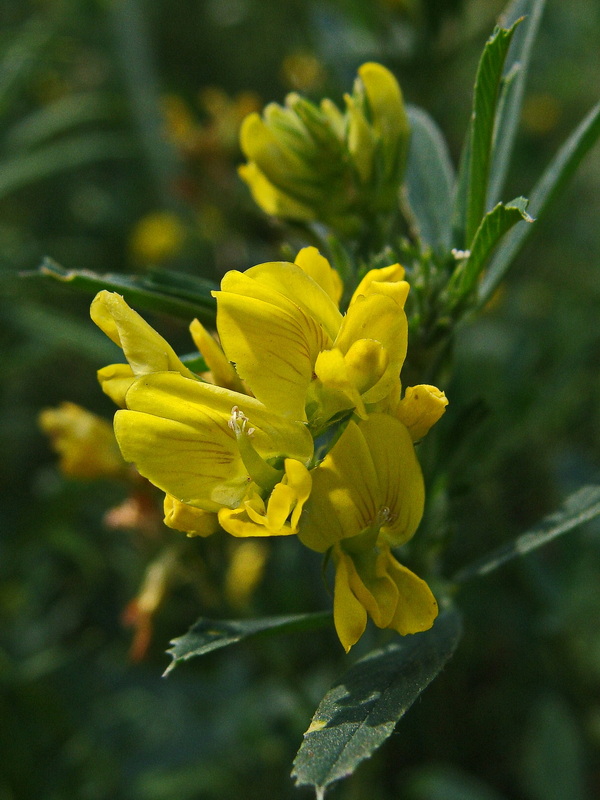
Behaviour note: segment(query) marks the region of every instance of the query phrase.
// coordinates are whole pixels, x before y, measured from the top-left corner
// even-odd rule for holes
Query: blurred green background
[[[132,632],[120,621],[159,545],[134,533],[103,526],[103,514],[125,497],[121,485],[67,481],[37,424],[39,410],[69,399],[110,419],[113,409],[98,387],[94,372],[117,357],[115,349],[88,319],[89,297],[32,277],[18,277],[50,256],[65,267],[142,274],[155,265],[217,280],[223,272],[277,257],[286,233],[259,213],[236,175],[238,125],[243,114],[292,90],[340,101],[361,62],[376,59],[395,70],[408,102],[425,107],[440,125],[456,159],[467,123],[477,59],[503,4],[486,0],[196,0],[6,0],[0,7],[0,325],[2,364],[0,562],[0,799],[183,800],[311,796],[291,786],[291,762],[319,699],[347,662],[332,630],[252,643],[184,665],[163,679],[168,643],[201,615],[232,615],[234,611],[206,589],[218,554],[202,540],[181,539],[192,571],[198,561],[199,586],[182,579],[163,602],[146,658],[134,664],[129,656]],[[600,460],[600,235],[600,149],[596,146],[486,312],[457,333],[453,378],[444,388],[452,404],[422,456],[431,496],[425,523],[448,542],[445,575],[522,532],[582,484],[597,480]],[[351,780],[332,789],[331,797],[424,800],[588,800],[600,796],[600,527],[591,523],[540,552],[466,587],[457,600],[465,613],[465,637],[457,655],[402,722],[395,736]],[[527,192],[562,141],[597,99],[600,82],[600,5],[595,0],[548,1],[533,59],[507,199]],[[286,541],[273,543],[263,582],[245,613],[262,614],[317,610],[328,606],[317,559]],[[149,318],[181,353],[192,349],[184,326],[169,318]]]

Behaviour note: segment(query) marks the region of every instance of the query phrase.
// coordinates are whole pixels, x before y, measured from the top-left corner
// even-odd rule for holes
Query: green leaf
[[[503,800],[502,796],[496,793],[493,789],[476,777],[450,766],[436,764],[418,769],[411,776],[406,786],[405,793],[406,800]]]
[[[544,217],[552,202],[575,171],[584,157],[600,136],[600,102],[595,105],[558,152],[531,193],[529,209],[537,221]],[[479,296],[480,305],[485,304],[504,276],[518,254],[537,226],[519,226],[510,233],[498,249],[480,287]]]
[[[173,660],[163,675],[168,674],[180,663],[255,636],[269,634],[311,630],[322,627],[332,621],[332,612],[319,612],[307,614],[282,615],[246,620],[214,620],[202,618],[195,623],[186,634],[171,641],[173,647],[167,651]]]
[[[585,800],[590,797],[586,787],[586,750],[580,721],[569,704],[560,695],[548,694],[538,699],[534,706],[526,727],[521,745],[522,761],[521,767],[522,781],[526,796],[532,800]]]
[[[452,609],[441,614],[430,631],[396,639],[385,647],[371,653],[354,664],[328,692],[319,705],[294,762],[293,776],[297,785],[311,785],[317,790],[317,798],[323,798],[326,786],[353,773],[358,765],[373,754],[392,733],[398,721],[441,670],[456,648],[461,632],[460,618],[457,612]]]
[[[480,274],[500,240],[516,223],[523,220],[529,223],[534,221],[526,211],[528,202],[525,198],[519,197],[505,205],[500,203],[491,211],[485,215],[475,235],[470,253],[463,265],[456,270],[450,283],[449,290],[460,299],[470,293],[475,286]]]
[[[509,29],[496,27],[492,35],[486,44],[480,60],[474,90],[473,110],[471,120],[471,151],[469,165],[469,187],[467,208],[465,238],[466,246],[470,246],[486,210],[486,204],[496,110],[503,66],[517,22]]]
[[[45,259],[37,272],[22,273],[24,277],[38,277],[51,278],[68,284],[76,289],[92,293],[105,289],[118,292],[132,306],[177,317],[189,322],[195,317],[205,324],[214,327],[216,314],[216,302],[209,292],[217,287],[208,281],[190,275],[163,270],[150,272],[146,275],[124,275],[113,273],[100,274],[86,269],[66,269],[50,259]]]
[[[4,144],[7,150],[16,151],[38,147],[48,140],[68,133],[78,126],[104,123],[115,119],[120,109],[118,99],[108,93],[94,92],[81,93],[68,95],[36,110],[12,126],[6,136]]]
[[[449,250],[451,245],[451,229],[454,177],[454,172],[445,139],[433,119],[423,110],[410,105],[407,109],[411,132],[405,181],[408,204],[417,224],[419,237],[434,249]]]
[[[99,162],[133,157],[135,152],[130,141],[120,134],[108,132],[104,133],[86,133],[52,142],[34,151],[6,159],[0,163],[0,200],[11,193],[37,182],[86,165]]]
[[[502,78],[493,139],[493,152],[487,201],[487,208],[491,208],[500,200],[514,145],[515,137],[520,120],[523,97],[531,53],[536,38],[545,4],[545,0],[514,0],[501,17],[499,23],[503,28],[508,28],[520,19],[525,18],[514,34],[506,59]]]
[[[0,61],[0,117],[4,116],[6,111],[15,98],[19,95],[30,76],[42,64],[42,53],[56,34],[48,24],[48,19],[41,15],[29,18],[16,33],[12,33],[7,39],[9,43],[2,54]]]
[[[491,553],[458,571],[452,579],[456,582],[464,582],[472,578],[488,574],[512,559],[524,555],[546,544],[562,534],[600,515],[600,485],[588,485],[569,496],[559,510],[540,521],[534,528],[519,537],[515,541],[496,549]]]

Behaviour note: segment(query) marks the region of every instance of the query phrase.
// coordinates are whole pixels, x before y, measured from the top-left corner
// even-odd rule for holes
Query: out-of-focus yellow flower
[[[530,95],[525,99],[522,110],[521,119],[523,126],[528,132],[534,136],[540,137],[548,134],[555,128],[560,118],[562,109],[556,97],[547,93],[539,93]]]
[[[391,72],[381,65],[371,62],[360,66],[352,94],[345,95],[346,109],[343,113],[329,100],[323,100],[318,107],[296,93],[286,96],[285,108],[273,103],[266,106],[262,115],[253,112],[243,122],[240,133],[240,144],[249,162],[240,168],[240,175],[248,185],[257,203],[267,214],[300,221],[318,220],[342,235],[357,235],[376,217],[387,214],[397,207],[399,187],[403,177],[409,140],[409,125],[399,85]]]
[[[272,262],[259,265],[241,273],[233,270],[224,276],[220,291],[212,293],[217,297],[217,328],[226,357],[236,364],[236,370],[258,399],[277,413],[288,418],[311,422],[313,429],[319,429],[340,411],[355,409],[360,416],[366,416],[365,404],[382,400],[393,388],[406,354],[407,322],[403,307],[408,287],[403,280],[403,269],[396,265],[365,279],[353,297],[346,314],[342,316],[337,304],[340,292],[339,280],[328,263],[315,248],[306,248],[299,253],[295,263]]]
[[[424,485],[411,437],[406,427],[398,420],[388,415],[375,413],[358,423],[350,421],[339,439],[321,463],[312,472],[313,487],[300,521],[299,537],[306,546],[319,552],[331,551],[336,568],[334,603],[334,622],[342,645],[348,651],[364,632],[368,615],[380,628],[392,628],[403,635],[429,629],[437,616],[437,604],[427,584],[398,562],[389,548],[405,543],[414,535],[423,513]]]
[[[326,76],[325,68],[315,55],[306,51],[296,50],[285,57],[282,66],[282,76],[285,83],[291,88],[297,91],[304,92],[309,92],[319,89],[324,83]]]
[[[161,99],[161,108],[164,119],[166,137],[175,144],[184,149],[186,149],[193,145],[198,129],[198,124],[183,98],[175,94],[166,94]]]
[[[264,542],[250,540],[236,542],[232,548],[229,562],[226,573],[224,589],[226,598],[231,605],[239,610],[246,607],[251,597],[262,579],[269,551]]]
[[[112,427],[110,423],[74,403],[65,401],[55,408],[46,408],[39,413],[39,426],[50,438],[54,449],[60,457],[60,470],[69,477],[86,479],[109,478],[123,478],[128,470],[117,445]]]
[[[141,661],[145,657],[152,638],[153,628],[153,618],[165,599],[170,586],[179,569],[177,551],[167,546],[158,557],[147,566],[139,593],[126,607],[122,616],[123,623],[134,628],[134,636],[129,653],[131,660],[135,662]]]
[[[178,216],[168,211],[157,211],[148,214],[139,220],[132,231],[130,238],[130,250],[134,258],[141,263],[160,264],[180,252],[186,239],[186,229]]]

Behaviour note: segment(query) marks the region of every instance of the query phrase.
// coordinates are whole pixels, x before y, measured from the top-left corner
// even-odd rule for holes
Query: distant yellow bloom
[[[148,214],[139,220],[131,233],[130,242],[130,249],[135,259],[142,263],[159,264],[176,254],[182,249],[186,236],[185,227],[178,216],[168,211],[157,211]]]
[[[312,91],[321,87],[325,81],[326,73],[324,66],[314,55],[308,52],[300,50],[295,50],[284,59],[281,72],[285,82],[289,87],[301,92]]]
[[[368,615],[380,628],[392,628],[402,634],[413,633],[430,628],[437,614],[437,604],[427,584],[398,562],[389,549],[405,543],[414,535],[423,513],[424,485],[411,437],[406,427],[392,416],[375,413],[359,423],[350,421],[340,438],[324,459],[312,472],[312,491],[301,516],[299,538],[308,547],[319,552],[331,551],[336,570],[334,605],[334,621],[341,643],[347,651],[364,633]]]
[[[50,438],[54,449],[60,457],[60,467],[63,473],[70,477],[87,479],[106,478],[123,478],[127,471],[127,466],[119,451],[112,427],[108,422],[78,405],[70,402],[64,402],[55,408],[48,408],[41,411],[39,417],[39,426]]]
[[[269,552],[263,541],[246,540],[233,543],[225,578],[225,595],[230,604],[236,608],[244,609],[262,578]]]

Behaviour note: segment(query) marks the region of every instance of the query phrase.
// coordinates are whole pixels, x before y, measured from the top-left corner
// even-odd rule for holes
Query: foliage
[[[5,441],[0,581],[2,753],[0,794],[8,797],[161,798],[301,796],[289,775],[292,759],[296,783],[332,797],[592,798],[598,792],[600,644],[595,623],[598,605],[598,385],[596,192],[599,121],[596,46],[600,17],[592,1],[513,0],[486,41],[500,7],[480,2],[205,3],[59,2],[8,5],[0,14],[8,32],[0,38],[2,310],[0,314],[5,369],[2,432]],[[283,258],[290,262],[307,243],[320,247],[345,281],[344,306],[368,269],[403,263],[411,288],[406,307],[410,343],[402,383],[437,383],[451,399],[447,414],[416,448],[425,478],[427,503],[419,532],[399,553],[431,586],[443,611],[431,630],[401,638],[393,631],[369,628],[346,657],[331,627],[330,571],[343,557],[332,553],[319,576],[319,557],[289,536],[265,541],[187,537],[162,525],[161,494],[127,470],[88,484],[61,476],[35,424],[39,410],[69,399],[108,419],[113,408],[98,392],[94,373],[115,358],[110,343],[89,323],[87,306],[98,289],[118,291],[183,353],[192,349],[185,325],[194,317],[213,328],[216,309],[211,293],[225,272]],[[383,173],[388,145],[367,92],[356,84],[345,111],[357,127],[345,146],[356,160],[343,163],[375,196],[385,186],[386,200],[366,226],[326,220],[327,185],[319,185],[320,217],[262,214],[235,173],[243,158],[237,139],[241,118],[292,91],[296,113],[313,125],[322,96],[340,102],[361,62],[383,59],[402,85],[412,137],[388,175]],[[210,362],[205,353],[181,356],[181,370],[205,374]],[[390,181],[404,179],[397,206],[389,205]],[[318,441],[331,452],[348,418],[342,414],[340,430]],[[342,172],[325,160],[318,178]]]

